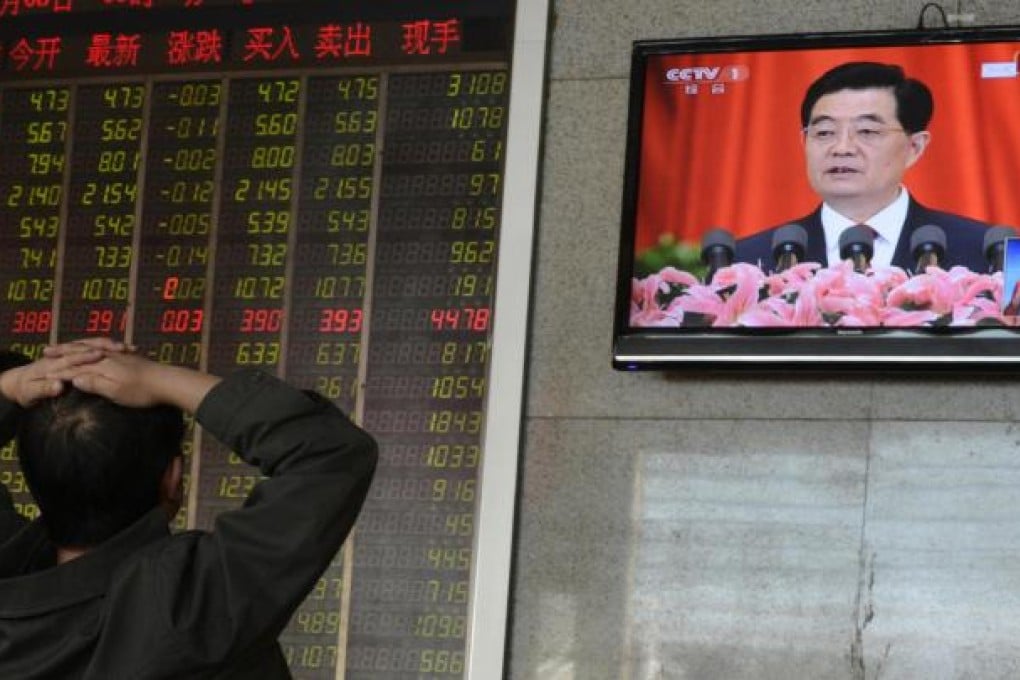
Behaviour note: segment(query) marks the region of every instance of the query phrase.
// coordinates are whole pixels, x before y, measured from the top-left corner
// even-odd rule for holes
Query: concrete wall
[[[1020,427],[1020,390],[1011,379],[836,376],[723,377],[613,372],[609,359],[625,136],[630,44],[634,39],[707,35],[913,28],[923,3],[873,0],[635,0],[553,0],[551,68],[546,115],[536,272],[508,658],[509,678],[576,679],[1009,678],[1020,677]],[[963,2],[980,24],[1020,24],[1020,1]]]

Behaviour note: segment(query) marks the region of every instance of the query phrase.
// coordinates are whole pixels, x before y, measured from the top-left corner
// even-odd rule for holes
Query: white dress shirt
[[[872,228],[876,233],[873,246],[875,251],[870,263],[876,267],[887,267],[891,265],[894,252],[904,225],[909,207],[910,197],[905,187],[901,187],[897,199],[863,223]],[[823,202],[821,216],[827,250],[827,266],[833,265],[841,261],[839,253],[839,236],[845,229],[862,223],[843,216],[827,204]]]

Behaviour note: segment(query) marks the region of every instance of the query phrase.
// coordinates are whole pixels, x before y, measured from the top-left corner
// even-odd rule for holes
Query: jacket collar
[[[137,553],[140,548],[170,534],[165,510],[158,506],[123,531],[80,557],[60,565],[54,563],[55,548],[49,541],[39,520],[35,520],[22,529],[0,548],[0,573],[7,574],[0,579],[0,617],[28,616],[72,605],[105,594],[113,571],[126,559]],[[33,571],[32,566],[47,563],[51,566]]]

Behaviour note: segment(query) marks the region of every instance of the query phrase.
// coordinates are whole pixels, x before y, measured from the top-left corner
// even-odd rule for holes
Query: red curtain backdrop
[[[929,129],[933,138],[923,158],[908,171],[904,182],[913,195],[925,205],[993,223],[1020,227],[1020,78],[981,79],[982,63],[1017,61],[1020,43],[992,43],[984,44],[862,48],[650,57],[648,62],[635,242],[638,255],[666,234],[696,246],[707,228],[726,227],[738,238],[809,213],[820,202],[806,181],[799,114],[801,99],[809,84],[827,69],[845,62],[862,60],[901,64],[908,76],[922,80],[932,89],[936,109]],[[687,92],[686,83],[668,80],[669,70],[696,67],[724,67],[744,66],[746,79],[722,83],[723,92],[712,93],[711,83],[701,83],[696,94]]]

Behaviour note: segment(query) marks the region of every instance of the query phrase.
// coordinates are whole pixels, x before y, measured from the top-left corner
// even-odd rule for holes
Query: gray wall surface
[[[549,83],[545,116],[535,277],[508,652],[508,677],[558,680],[635,679],[1020,678],[1020,392],[1012,379],[825,375],[729,376],[613,372],[609,361],[625,140],[630,46],[634,39],[719,35],[914,28],[923,3],[873,0],[700,0],[553,0]],[[1020,24],[1020,0],[962,3],[978,24]]]

